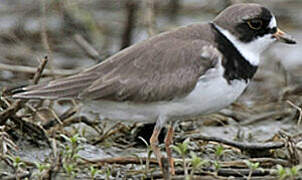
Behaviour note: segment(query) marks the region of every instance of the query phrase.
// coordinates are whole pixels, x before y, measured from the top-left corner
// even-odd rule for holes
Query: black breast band
[[[246,82],[252,78],[256,72],[258,66],[255,66],[251,64],[247,61],[233,44],[230,40],[229,40],[217,29],[213,23],[211,23],[211,26],[215,35],[215,42],[217,43],[217,47],[219,50],[224,56],[223,61],[222,59],[222,64],[225,69],[224,76],[230,84],[232,80],[245,80]]]

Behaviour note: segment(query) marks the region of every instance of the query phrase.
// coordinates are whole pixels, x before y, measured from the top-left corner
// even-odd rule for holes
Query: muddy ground
[[[155,179],[159,178],[188,179],[302,179],[301,165],[302,159],[301,127],[302,61],[302,32],[302,0],[253,1],[247,0],[169,0],[154,1],[114,0],[51,0],[7,0],[0,2],[0,87],[1,91],[0,108],[0,179]],[[176,175],[172,177],[169,173],[160,170],[147,143],[153,129],[153,124],[149,124],[122,122],[118,123],[103,119],[99,120],[98,115],[77,114],[79,102],[70,100],[46,101],[31,100],[26,102],[13,99],[6,94],[11,88],[31,84],[35,80],[41,82],[73,74],[104,60],[121,49],[161,32],[180,26],[202,21],[209,21],[223,9],[229,5],[237,2],[255,2],[267,5],[277,16],[279,26],[294,37],[299,43],[295,46],[277,44],[264,54],[261,60],[261,67],[245,92],[235,103],[220,112],[176,123],[173,156],[176,162]],[[45,62],[45,55],[48,61],[40,78],[38,67]],[[162,143],[166,129],[159,137]],[[162,153],[165,146],[161,143]],[[180,154],[176,149],[185,151]]]

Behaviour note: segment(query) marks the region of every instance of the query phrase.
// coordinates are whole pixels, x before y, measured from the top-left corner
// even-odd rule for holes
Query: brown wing
[[[90,85],[98,78],[92,75],[94,74],[80,74],[52,81],[38,84],[39,85],[33,85],[14,90],[17,93],[14,93],[13,98],[23,98],[27,99],[31,98],[38,99],[56,99],[60,98],[65,99],[77,98],[77,97],[81,91],[90,86]]]
[[[94,99],[104,99],[118,101],[151,102],[161,100],[167,100],[186,95],[194,88],[199,78],[214,62],[213,58],[206,58],[201,55],[204,48],[209,46],[208,42],[194,38],[182,37],[175,31],[173,32],[162,34],[141,43],[137,44],[118,53],[102,63],[95,66],[77,75],[40,85],[23,88],[26,92],[14,95],[14,97],[21,98],[40,98],[44,99],[67,98]]]
[[[211,59],[202,59],[201,55],[203,47],[207,45],[204,41],[197,40],[193,41],[186,41],[178,39],[169,39],[146,44],[142,49],[137,49],[135,53],[139,54],[131,61],[119,64],[106,74],[104,74],[80,94],[79,98],[100,99],[105,99],[117,101],[122,101],[149,102],[161,100],[167,100],[186,95],[194,88],[199,78],[211,65]]]

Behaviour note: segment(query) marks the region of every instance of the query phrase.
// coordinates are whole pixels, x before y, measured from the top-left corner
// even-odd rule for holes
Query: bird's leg
[[[165,145],[168,159],[170,166],[170,171],[172,175],[175,175],[174,163],[174,159],[172,157],[172,152],[170,146],[173,142],[173,138],[174,130],[173,123],[169,124],[169,126],[168,131],[165,138]]]
[[[155,154],[156,157],[159,165],[162,170],[161,156],[161,153],[159,148],[158,145],[158,137],[162,128],[160,128],[156,126],[155,126],[151,137],[150,140],[150,144],[154,154]]]
[[[159,165],[162,170],[161,156],[161,153],[159,148],[158,145],[158,137],[162,128],[166,122],[167,118],[164,116],[159,116],[156,122],[156,124],[153,131],[152,135],[150,139],[150,144],[154,154],[155,154],[156,157]]]

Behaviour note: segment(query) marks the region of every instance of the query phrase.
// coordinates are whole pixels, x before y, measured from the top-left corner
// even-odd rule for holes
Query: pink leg
[[[173,125],[169,125],[169,128],[167,134],[165,138],[165,145],[168,159],[170,166],[170,171],[172,175],[175,175],[174,163],[174,159],[172,157],[172,152],[170,146],[172,143],[173,145],[173,138],[174,130]]]
[[[155,126],[154,130],[153,131],[152,135],[150,139],[150,144],[154,154],[155,154],[156,157],[159,165],[162,170],[161,155],[160,150],[158,146],[158,137],[160,133],[161,130],[162,129]]]

